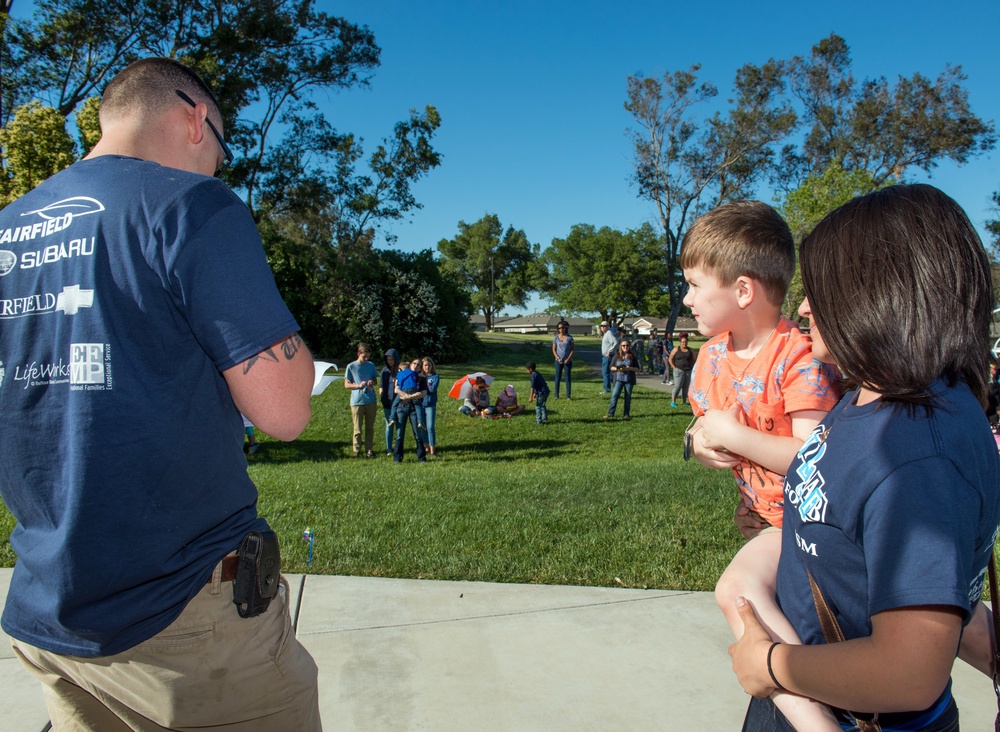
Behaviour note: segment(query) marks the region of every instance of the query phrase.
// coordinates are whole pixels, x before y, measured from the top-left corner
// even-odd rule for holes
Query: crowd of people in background
[[[346,367],[344,385],[351,392],[350,405],[352,420],[352,454],[354,458],[375,457],[374,440],[377,404],[383,408],[385,452],[397,462],[403,462],[408,424],[415,442],[418,462],[436,456],[439,376],[433,358],[426,356],[403,361],[395,348],[388,348],[383,355],[384,363],[380,371],[371,361],[372,349],[367,343],[358,343],[356,359]],[[623,401],[623,418],[631,419],[632,394],[638,375],[644,373],[661,377],[661,383],[674,385],[670,406],[675,407],[678,399],[685,404],[697,351],[688,347],[688,334],[682,333],[675,348],[672,332],[661,337],[654,327],[648,336],[602,321],[600,325],[603,393],[611,395],[605,419],[614,419],[619,401]],[[501,389],[495,401],[491,400],[490,385],[482,375],[472,377],[459,409],[464,415],[487,419],[510,419],[525,412],[527,405],[520,403],[515,386],[511,383]],[[577,350],[566,321],[560,320],[551,344],[555,376],[555,398],[559,399],[562,386],[567,400],[571,400],[573,359]],[[546,402],[551,390],[533,361],[527,364],[530,386],[529,403],[534,403],[537,424],[546,424],[548,420]]]

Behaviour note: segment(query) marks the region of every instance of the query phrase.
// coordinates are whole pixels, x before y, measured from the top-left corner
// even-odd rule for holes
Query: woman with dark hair
[[[623,415],[625,420],[631,420],[630,412],[631,400],[633,388],[636,382],[636,373],[638,369],[638,362],[635,356],[631,351],[629,341],[623,337],[615,354],[611,360],[610,370],[614,382],[608,411],[603,419],[613,419],[620,395],[624,391],[625,395]]]
[[[436,371],[436,366],[430,355],[422,358],[422,370],[426,378],[427,386],[427,395],[424,400],[426,442],[429,456],[435,456],[436,440],[436,417],[438,393],[440,378]]]
[[[741,685],[753,695],[744,730],[792,730],[768,696],[784,690],[830,704],[844,728],[940,731],[958,729],[958,712],[951,693],[950,672],[961,639],[963,659],[991,674],[985,611],[979,601],[1000,515],[1000,459],[983,410],[987,394],[988,338],[993,298],[987,257],[978,235],[961,208],[941,191],[926,185],[896,186],[855,199],[827,216],[801,244],[800,263],[806,297],[798,312],[810,321],[814,356],[841,369],[848,392],[806,440],[786,474],[782,547],[777,582],[777,601],[805,645],[775,643],[744,598],[736,601],[746,632],[729,650]]]
[[[426,462],[426,450],[423,433],[423,425],[418,424],[417,410],[410,408],[400,408],[393,455],[394,462],[399,463],[403,460],[407,422],[410,424],[416,444],[418,462]],[[427,393],[427,382],[425,377],[421,372],[422,362],[421,358],[414,358],[408,363],[409,368],[416,376],[416,389],[397,389],[396,398],[404,405],[423,400]]]
[[[552,351],[555,362],[555,398],[559,399],[560,384],[563,373],[565,373],[566,393],[567,400],[571,400],[571,381],[572,361],[575,350],[573,337],[568,334],[568,323],[561,321],[557,326],[557,335],[553,338]]]
[[[674,384],[670,407],[675,407],[679,395],[682,403],[686,403],[690,387],[693,368],[697,359],[698,352],[688,347],[688,334],[681,334],[678,346],[671,351],[667,359],[668,369],[673,369],[674,377]]]

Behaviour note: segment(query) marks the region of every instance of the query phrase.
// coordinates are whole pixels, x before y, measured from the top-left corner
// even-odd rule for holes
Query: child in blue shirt
[[[545,380],[539,372],[537,372],[535,362],[527,362],[526,369],[529,375],[530,391],[529,402],[534,400],[535,404],[536,420],[537,424],[543,424],[547,423],[547,416],[546,401],[550,392]]]

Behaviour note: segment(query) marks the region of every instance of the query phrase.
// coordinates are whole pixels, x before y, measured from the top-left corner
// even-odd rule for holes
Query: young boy
[[[529,402],[535,401],[536,424],[547,424],[547,416],[546,401],[549,395],[550,391],[543,376],[537,371],[535,362],[527,362],[526,369],[529,375],[530,391]]]
[[[766,527],[739,551],[716,585],[716,598],[737,639],[744,631],[734,600],[741,595],[751,599],[765,625],[784,641],[800,642],[774,601],[776,576],[780,551],[784,474],[801,445],[828,410],[838,402],[831,371],[812,356],[810,339],[779,312],[794,270],[795,249],[789,227],[775,210],[762,202],[743,201],[724,204],[697,219],[683,239],[680,263],[689,288],[682,302],[690,308],[702,334],[709,337],[696,363],[689,396],[696,420],[688,432],[695,458],[709,468],[732,468],[742,500]],[[827,707],[795,695],[775,694],[775,702],[797,729],[839,729]]]

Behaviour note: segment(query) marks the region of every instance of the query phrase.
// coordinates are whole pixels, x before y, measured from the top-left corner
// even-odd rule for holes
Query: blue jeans
[[[424,406],[426,444],[431,447],[436,446],[436,406]]]
[[[426,454],[425,446],[421,432],[417,426],[417,418],[415,411],[411,411],[408,416],[408,421],[412,429],[416,441],[418,461],[423,462],[426,460]],[[397,428],[393,458],[395,462],[402,462],[404,451],[404,446],[407,423],[405,419]]]
[[[751,699],[741,732],[795,732],[794,728],[774,705],[770,699]],[[958,732],[959,728],[958,710],[952,697],[946,708],[933,722],[921,728],[921,732]],[[893,729],[890,725],[884,724],[886,730]]]
[[[603,389],[604,393],[609,393],[611,389],[611,374],[610,370],[611,360],[611,356],[602,356],[602,367]]]
[[[624,408],[623,414],[626,417],[630,416],[630,407],[633,384],[627,382],[615,381],[609,406],[608,412],[608,416],[614,416],[620,395],[623,389],[625,393]]]
[[[560,363],[557,359],[555,362],[555,398],[559,399],[560,380],[565,370],[566,397],[571,399],[571,379],[572,361],[565,364]]]
[[[392,408],[383,408],[386,423],[385,428],[385,437],[386,451],[387,453],[392,452],[393,448],[395,424],[393,419]]]
[[[536,421],[539,425],[547,421],[547,413],[546,402],[549,395],[548,391],[536,395],[535,405]]]

